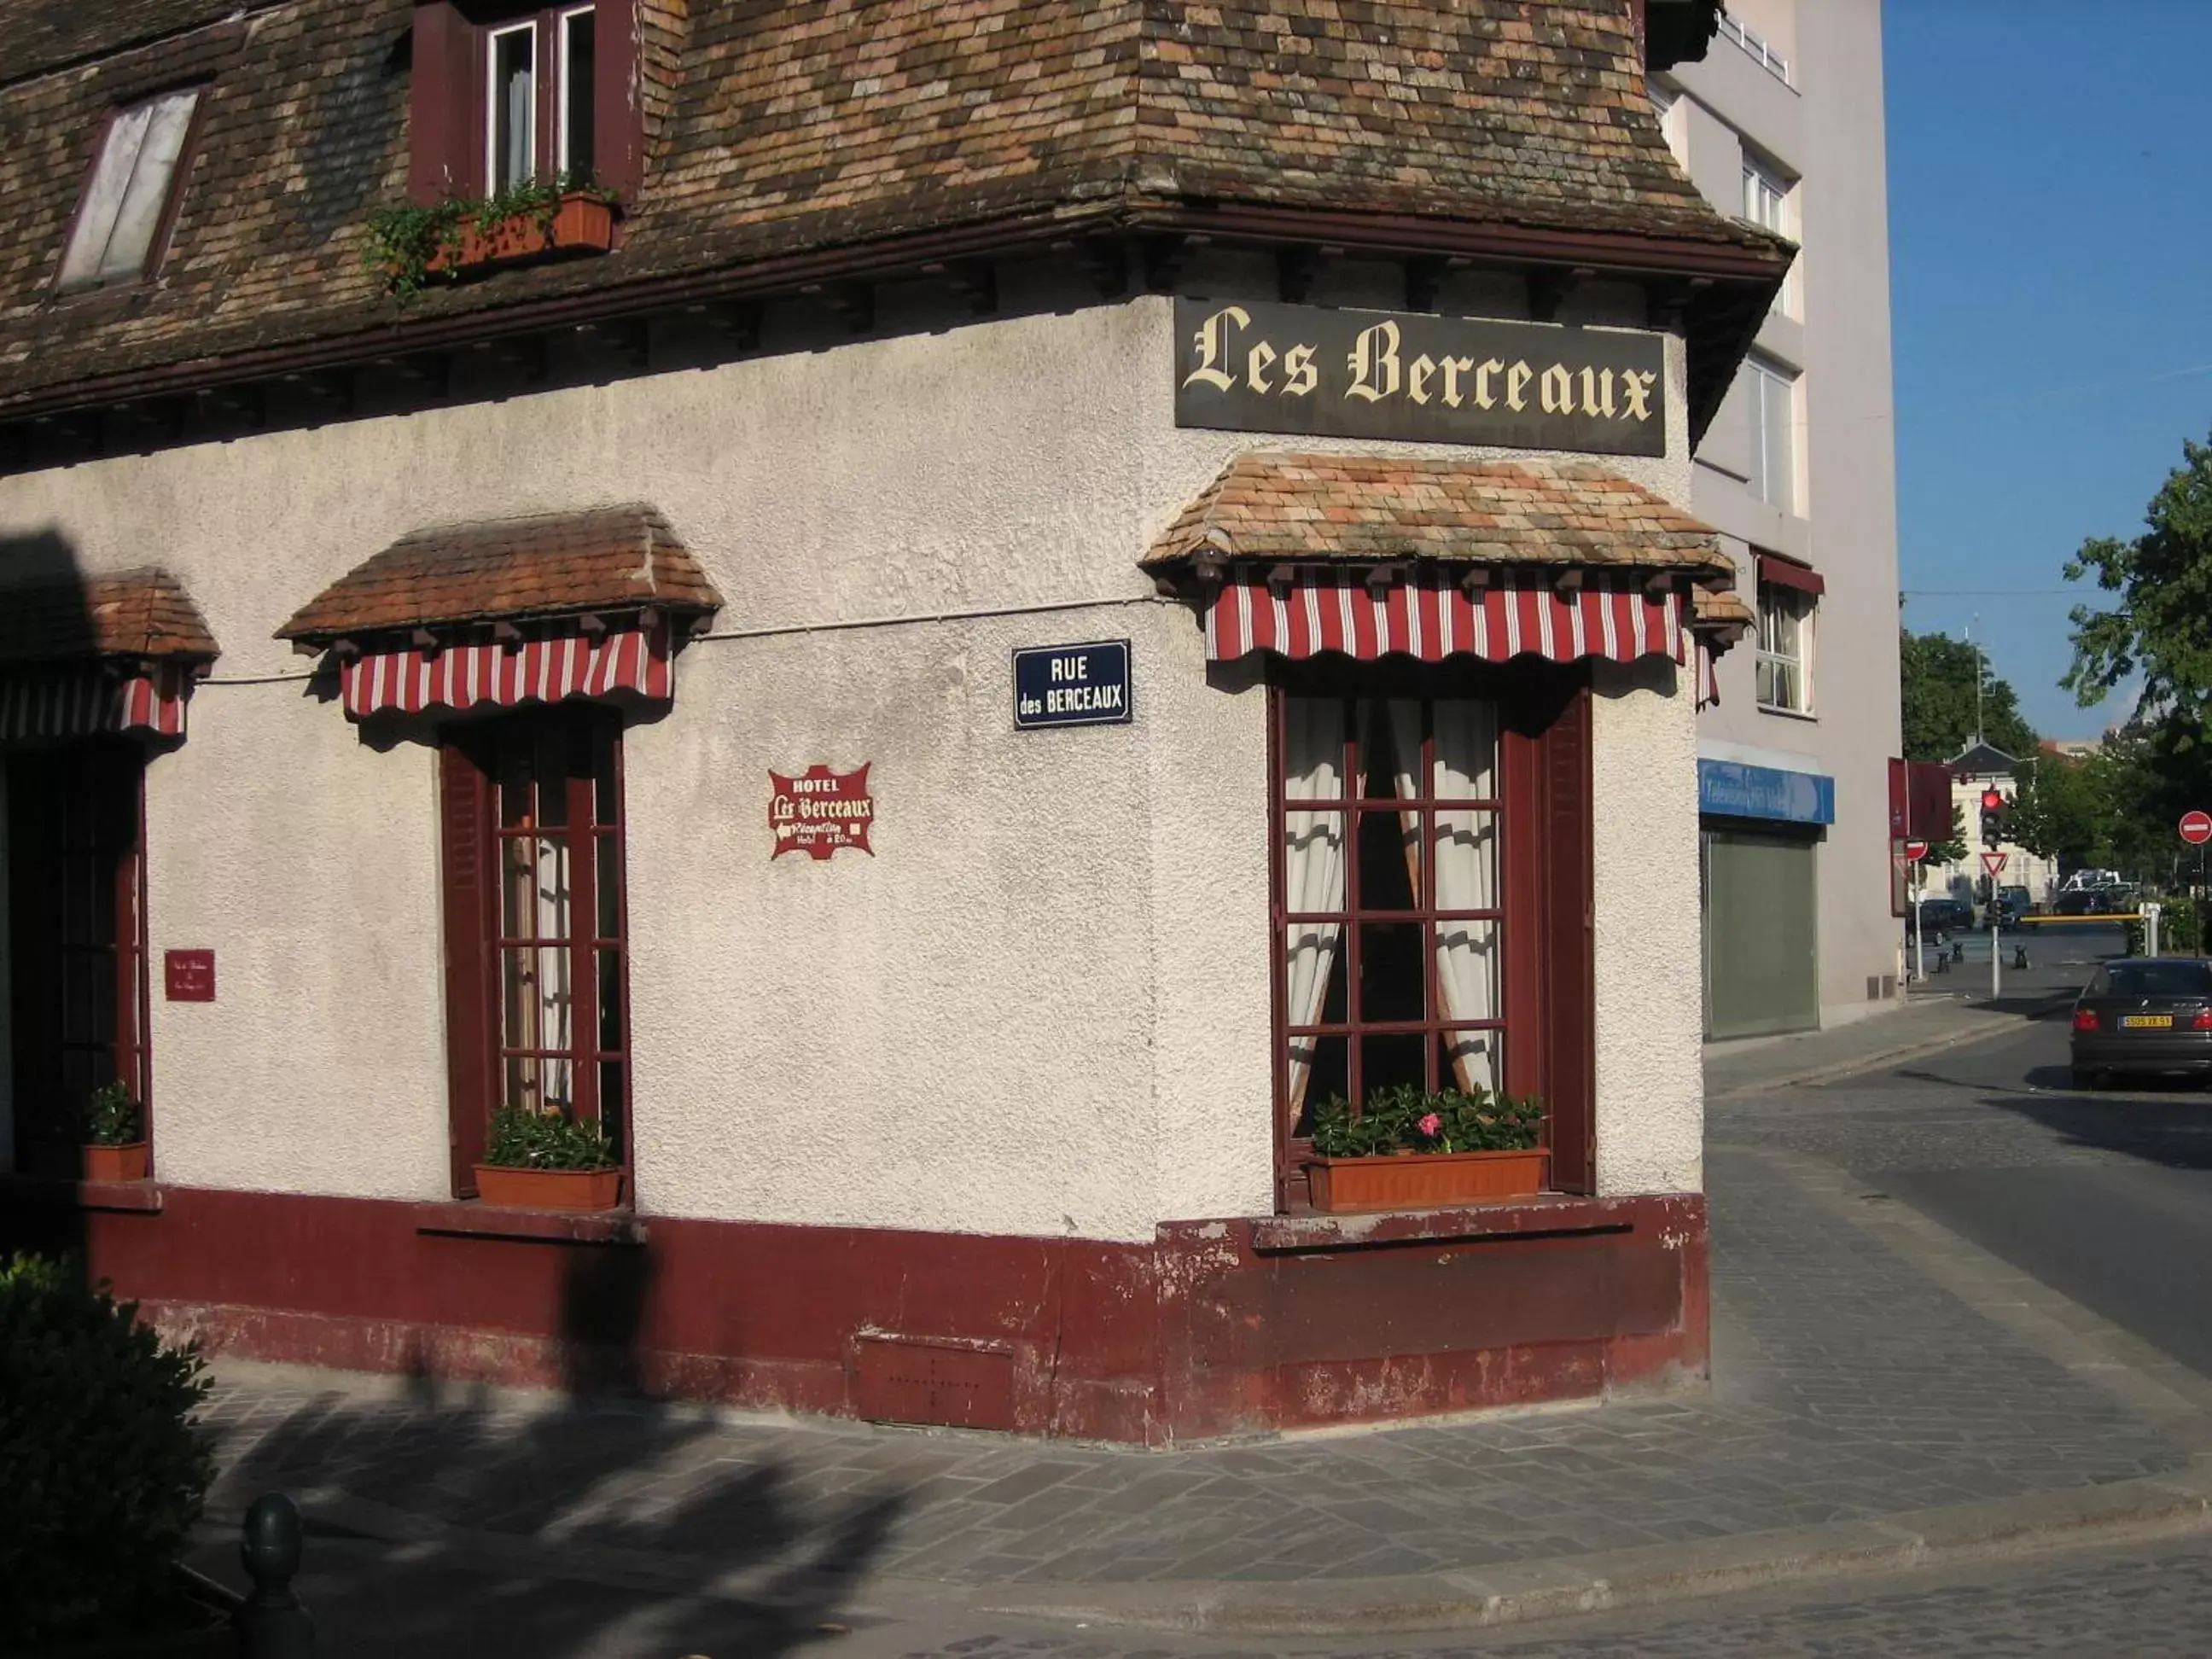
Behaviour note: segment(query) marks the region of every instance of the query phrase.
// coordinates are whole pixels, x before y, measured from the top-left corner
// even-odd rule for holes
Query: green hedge
[[[209,1386],[196,1346],[170,1348],[136,1317],[136,1304],[116,1304],[104,1285],[88,1287],[76,1265],[25,1255],[0,1265],[0,1654],[37,1642],[126,1633],[140,1627],[171,1601],[169,1567],[198,1515],[213,1470],[212,1458],[191,1419]]]
[[[2203,955],[2203,918],[2196,902],[2184,896],[2147,901],[2160,907],[2160,951],[2162,955]],[[2145,944],[2145,924],[2138,921],[2126,922],[2127,950],[2130,955],[2142,955]]]

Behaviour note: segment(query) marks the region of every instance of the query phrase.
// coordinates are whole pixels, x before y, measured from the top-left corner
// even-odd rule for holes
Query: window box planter
[[[1442,1207],[1472,1201],[1531,1196],[1540,1191],[1547,1171],[1548,1151],[1539,1149],[1455,1153],[1405,1153],[1358,1157],[1317,1157],[1305,1162],[1314,1208],[1336,1213]]]
[[[149,1145],[145,1139],[123,1144],[84,1144],[81,1148],[81,1175],[83,1181],[100,1182],[128,1182],[146,1180],[149,1171]]]
[[[616,210],[609,201],[589,192],[570,191],[562,196],[550,218],[535,209],[513,214],[483,229],[471,222],[461,228],[457,246],[441,248],[427,261],[427,271],[461,273],[498,268],[557,255],[607,252],[612,247]]]
[[[620,1200],[623,1172],[617,1168],[579,1170],[476,1164],[478,1198],[484,1205],[538,1210],[590,1211],[612,1209]]]

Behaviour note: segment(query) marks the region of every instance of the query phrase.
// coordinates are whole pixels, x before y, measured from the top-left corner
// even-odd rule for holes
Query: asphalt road
[[[2063,1014],[2031,1022],[2014,1035],[1883,1073],[1796,1093],[1804,1103],[1790,1112],[1800,1138],[1828,1159],[2212,1378],[2212,1092],[2192,1082],[2093,1091],[2073,1088],[2067,1062],[2068,1025]]]

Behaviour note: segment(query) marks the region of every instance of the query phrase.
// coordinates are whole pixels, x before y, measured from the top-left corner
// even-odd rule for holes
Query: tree
[[[2078,763],[2062,757],[2039,755],[2016,775],[2012,807],[2008,815],[2008,836],[2039,857],[2055,859],[2067,870],[2100,864],[2100,853],[2107,849],[2111,825],[2108,769],[2095,765],[2094,757]]]
[[[2184,441],[2184,465],[2171,472],[2147,509],[2145,533],[2133,538],[2090,538],[2064,568],[2069,580],[2094,580],[2118,600],[2110,609],[2077,605],[2070,612],[2074,661],[2061,682],[2083,707],[2094,706],[2124,682],[2140,677],[2141,690],[2124,731],[2101,754],[2112,817],[2116,866],[2152,876],[2171,875],[2179,848],[2172,828],[2183,810],[2212,805],[2212,746],[2204,740],[2204,721],[2212,710],[2212,445]]]
[[[2008,682],[1988,673],[1984,655],[1978,646],[1939,633],[1917,635],[1905,630],[1900,643],[1903,745],[1907,759],[1948,762],[1970,745],[1978,736],[2008,755],[2019,757],[2035,754],[2037,739],[2019,712],[2016,696]],[[1981,686],[1978,727],[1976,683]]]

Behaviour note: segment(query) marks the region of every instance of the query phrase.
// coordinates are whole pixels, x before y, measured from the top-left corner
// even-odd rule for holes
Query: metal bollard
[[[301,1565],[304,1529],[298,1509],[287,1496],[272,1492],[255,1500],[244,1522],[240,1558],[254,1587],[235,1617],[242,1659],[311,1659],[317,1649],[314,1628],[311,1616],[290,1589],[291,1581]]]
[[[2013,965],[2016,970],[2027,970],[2031,967],[2026,945],[2022,944],[2015,946]]]

